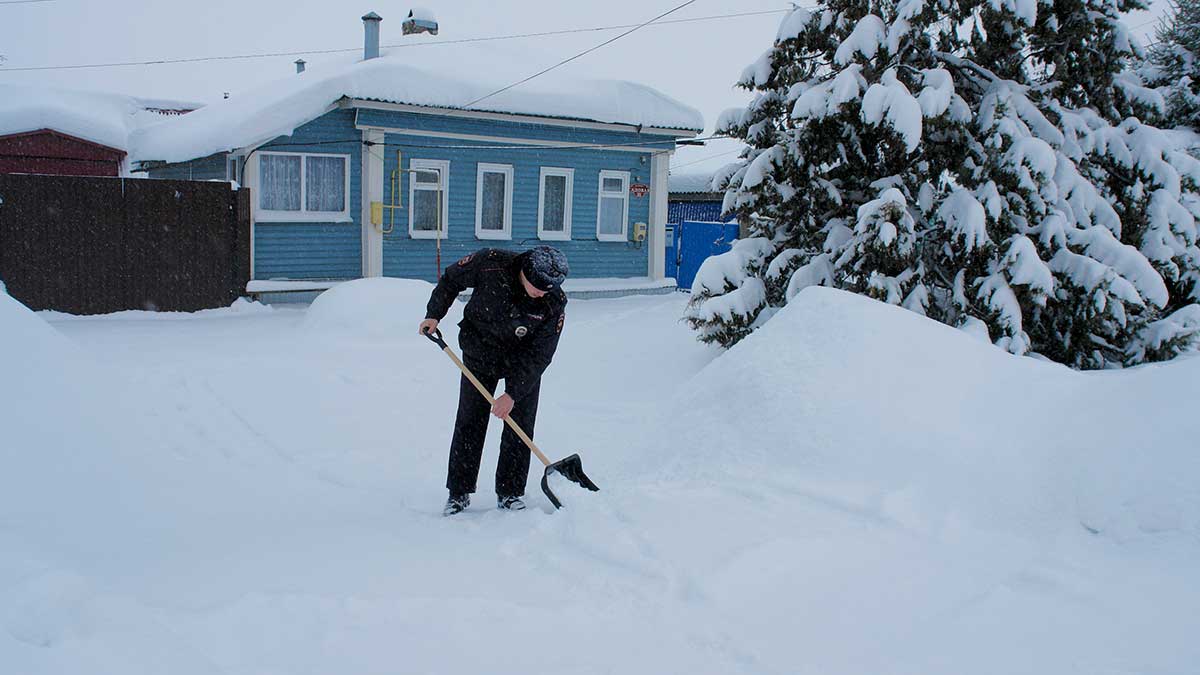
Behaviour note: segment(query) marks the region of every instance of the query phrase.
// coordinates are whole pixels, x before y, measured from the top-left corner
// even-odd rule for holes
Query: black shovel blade
[[[592,491],[599,491],[599,489],[583,471],[581,459],[578,454],[574,454],[547,466],[541,481],[541,488],[556,509],[562,508],[562,504],[549,488],[548,477],[552,472],[557,473],[577,484]]]

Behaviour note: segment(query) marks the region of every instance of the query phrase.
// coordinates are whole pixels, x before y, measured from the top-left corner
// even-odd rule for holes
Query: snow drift
[[[1200,358],[1117,373],[1079,373],[1053,363],[1011,356],[958,330],[865,297],[826,288],[805,288],[766,324],[707,367],[691,383],[671,435],[684,452],[674,470],[728,473],[767,471],[774,479],[852,489],[854,499],[913,527],[935,530],[958,518],[979,526],[1025,532],[1072,526],[1124,538],[1167,530],[1200,533],[1200,490],[1193,478],[1200,473],[1200,424],[1193,407],[1200,398]]]
[[[379,337],[405,335],[415,332],[417,324],[425,315],[425,309],[433,288],[432,284],[418,280],[379,277],[354,280],[334,286],[317,297],[306,312],[305,325],[311,330],[330,331]]]
[[[457,371],[415,332],[429,287],[419,282],[371,280],[340,285],[308,310],[214,314],[187,321],[132,316],[43,321],[4,295],[0,303],[0,672],[32,675],[69,673],[312,674],[335,672],[534,673],[689,672],[697,675],[830,674],[1191,673],[1200,656],[1194,607],[1199,606],[1195,416],[1200,358],[1111,373],[1082,373],[1001,352],[973,337],[881,303],[823,288],[804,289],[764,327],[718,358],[677,320],[686,299],[679,295],[572,302],[562,345],[544,383],[537,430],[539,445],[556,458],[578,450],[603,492],[562,491],[569,508],[552,514],[531,480],[529,511],[503,515],[488,505],[499,423],[493,422],[476,502],[462,518],[441,519],[442,483],[459,382]],[[673,402],[663,383],[685,383]],[[548,629],[554,638],[534,644],[528,637]]]

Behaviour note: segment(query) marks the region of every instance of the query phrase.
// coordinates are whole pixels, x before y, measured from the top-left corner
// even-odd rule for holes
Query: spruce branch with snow
[[[1156,43],[1149,49],[1149,67],[1143,70],[1151,84],[1157,86],[1167,100],[1170,126],[1184,126],[1200,132],[1200,0],[1173,0],[1171,7],[1171,13],[1156,30]]]

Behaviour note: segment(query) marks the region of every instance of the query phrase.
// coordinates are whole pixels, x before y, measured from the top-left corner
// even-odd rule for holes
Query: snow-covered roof
[[[128,151],[130,134],[137,129],[164,119],[156,110],[173,111],[195,109],[199,104],[132,97],[118,94],[57,89],[8,84],[0,84],[0,136],[50,129],[119,150]]]
[[[546,77],[490,97],[473,106],[468,104],[514,81],[506,78],[488,82],[469,79],[469,74],[483,72],[497,78],[497,69],[457,59],[415,67],[412,52],[398,49],[379,58],[308,70],[233,96],[176,119],[149,127],[135,135],[132,153],[136,160],[184,161],[252,145],[286,134],[324,113],[331,104],[345,98],[452,109],[493,112],[696,131],[703,129],[703,117],[698,111],[647,86],[625,81],[569,79]]]
[[[675,194],[682,193],[705,193],[714,192],[711,188],[712,172],[696,172],[692,173],[684,173],[680,174],[672,173],[669,177],[669,193]]]

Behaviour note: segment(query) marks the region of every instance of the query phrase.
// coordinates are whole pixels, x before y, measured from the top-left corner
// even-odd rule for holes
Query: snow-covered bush
[[[714,189],[725,190],[724,210],[738,215],[754,245],[753,254],[732,252],[713,264],[715,281],[696,287],[688,317],[703,339],[729,345],[741,339],[805,286],[823,285],[861,293],[971,331],[1018,355],[1035,352],[1077,368],[1109,367],[1169,358],[1192,343],[1198,331],[1191,320],[1168,320],[1200,300],[1200,262],[1196,218],[1200,217],[1199,166],[1170,134],[1148,124],[1165,111],[1162,97],[1126,68],[1127,60],[1142,54],[1117,16],[1138,6],[1132,0],[1081,0],[1050,5],[1032,0],[901,0],[897,2],[826,2],[811,10],[796,8],[783,19],[773,46],[745,71],[738,85],[756,94],[748,107],[725,112],[717,129],[746,141],[743,156],[714,177]]]

